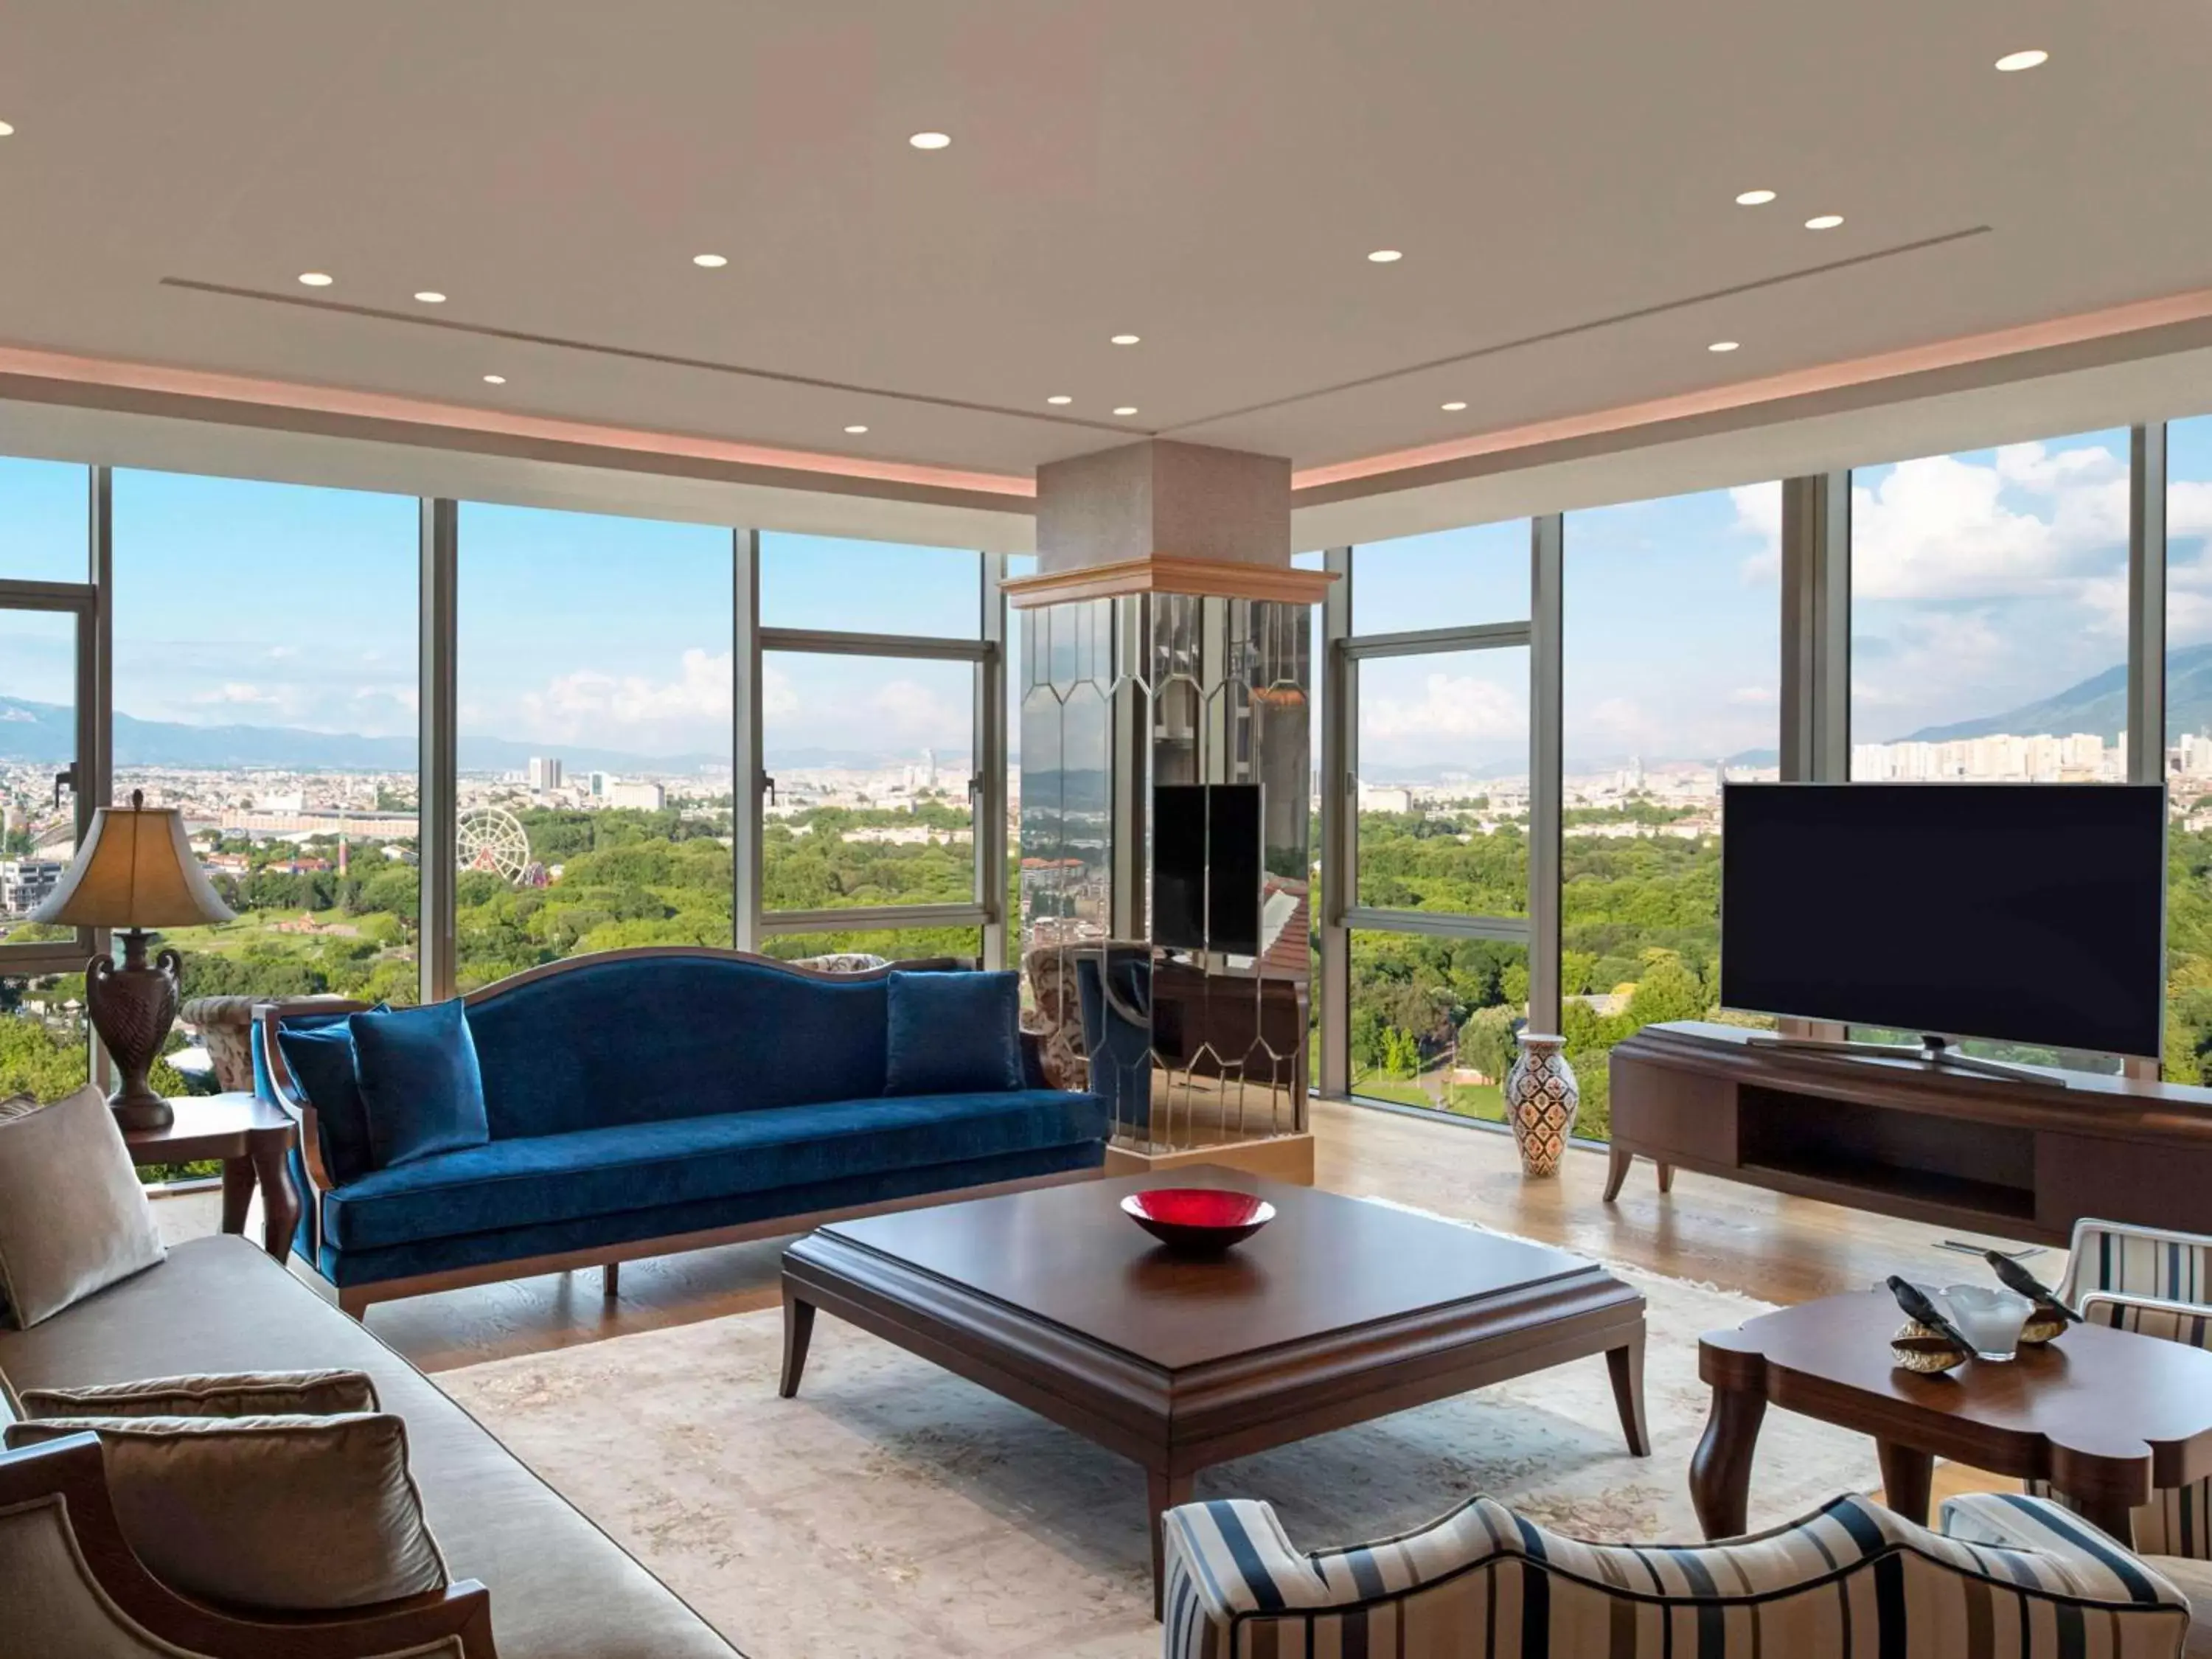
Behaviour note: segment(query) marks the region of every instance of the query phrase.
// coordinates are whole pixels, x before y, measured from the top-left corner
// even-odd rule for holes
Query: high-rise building
[[[622,781],[608,778],[604,793],[605,801],[610,807],[653,811],[662,811],[665,803],[665,793],[663,786],[656,782],[636,781]]]
[[[0,915],[18,916],[27,915],[45,901],[57,887],[67,866],[61,860],[17,859],[0,860]]]
[[[563,763],[558,757],[532,757],[528,761],[526,778],[529,788],[540,793],[557,789],[562,786]]]

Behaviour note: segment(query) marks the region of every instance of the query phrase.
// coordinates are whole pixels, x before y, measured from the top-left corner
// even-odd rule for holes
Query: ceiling
[[[813,0],[804,5],[680,0],[301,5],[295,0],[82,0],[1,11],[0,343],[812,452],[1009,476],[1145,433],[1262,451],[1319,467],[2212,286],[2212,20],[2198,0],[2139,0],[2126,17],[2059,0],[1864,0],[1843,10],[1748,0],[1469,6],[1409,0]],[[2028,46],[2051,53],[2043,68],[2000,75],[1992,61]],[[908,145],[923,129],[952,136],[933,154]]]

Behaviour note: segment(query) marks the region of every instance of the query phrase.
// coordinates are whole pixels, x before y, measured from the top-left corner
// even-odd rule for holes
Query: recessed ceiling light
[[[1395,263],[1404,257],[1400,250],[1384,248],[1372,251],[1366,257],[1370,262],[1380,264]]]
[[[726,256],[714,253],[702,253],[693,256],[692,264],[702,268],[715,269],[726,266],[728,261]]]
[[[1805,228],[1813,230],[1825,230],[1838,227],[1844,222],[1841,215],[1830,213],[1814,216],[1805,221]]]
[[[1996,60],[1994,68],[2002,72],[2015,72],[2039,67],[2049,60],[2049,52],[2039,49],[2028,49],[2007,54]]]
[[[0,121],[0,137],[12,136],[15,130],[11,124],[4,121]]]
[[[1072,397],[1067,395],[1054,395],[1048,398],[1047,402],[1053,405],[1066,405],[1072,404]]]
[[[1133,416],[1139,412],[1136,406],[1121,406],[1115,409],[1112,412],[1118,416]]]
[[[487,374],[482,377],[485,384],[496,386],[507,384],[506,376],[495,374]]]
[[[1440,407],[1444,412],[1458,412],[1468,409],[1466,401],[1454,400],[1443,403]]]
[[[1126,346],[1139,343],[1140,337],[1132,332],[1111,336],[1110,343],[1118,346]]]
[[[331,275],[318,271],[309,271],[300,274],[298,280],[301,283],[312,287],[326,287],[331,285],[334,280]]]
[[[1733,340],[1723,340],[1711,343],[1707,348],[1710,352],[1717,353],[1727,353],[1735,351],[1740,349],[1740,343]]]
[[[868,432],[869,428],[866,424],[848,424],[842,428],[846,434],[854,435],[863,434]]]
[[[940,131],[927,131],[911,134],[908,142],[910,146],[921,150],[940,150],[948,147],[951,141],[950,136]]]
[[[1749,206],[1763,205],[1773,202],[1777,198],[1777,192],[1770,189],[1753,189],[1739,193],[1734,199],[1737,204]]]
[[[422,290],[414,294],[413,298],[419,302],[428,304],[441,304],[446,302],[447,296],[441,292],[432,290]]]

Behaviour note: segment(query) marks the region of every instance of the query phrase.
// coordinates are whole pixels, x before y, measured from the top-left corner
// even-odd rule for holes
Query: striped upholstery
[[[2014,1533],[1995,1546],[1931,1534],[1863,1498],[1845,1495],[1796,1524],[1725,1544],[1692,1547],[1592,1546],[1555,1535],[1479,1497],[1428,1528],[1361,1547],[1308,1554],[1294,1551],[1267,1504],[1224,1500],[1182,1506],[1166,1515],[1164,1651],[1167,1659],[2178,1659],[2188,1629],[2188,1603],[2170,1583],[2061,1507],[2015,1497]]]
[[[2106,1291],[2174,1302],[2212,1304],[2212,1237],[2138,1227],[2127,1224],[2086,1218],[2075,1223],[2066,1276],[2058,1289],[2061,1299],[2074,1306],[2092,1291]]]
[[[2133,1547],[2142,1553],[2212,1560],[2212,1537],[2208,1537],[2208,1517],[2212,1517],[2212,1480],[2154,1492],[2150,1502],[2132,1510]],[[2078,1310],[2089,1322],[2212,1351],[2212,1307],[2091,1291],[2082,1298]],[[2029,1492],[2070,1506],[2070,1499],[2043,1481],[2028,1482]]]

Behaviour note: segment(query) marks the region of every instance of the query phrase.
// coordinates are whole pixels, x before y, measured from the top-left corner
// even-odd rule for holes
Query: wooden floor
[[[1868,1286],[1893,1272],[1941,1279],[1978,1272],[1973,1258],[1942,1247],[1965,1236],[1679,1172],[1671,1195],[1661,1197],[1651,1167],[1640,1161],[1615,1205],[1600,1201],[1606,1162],[1601,1152],[1572,1149],[1557,1181],[1524,1180],[1510,1137],[1492,1128],[1316,1099],[1312,1105],[1319,1186],[1353,1196],[1383,1198],[1619,1261],[1785,1304]],[[432,1371],[629,1333],[775,1306],[780,1239],[629,1263],[622,1269],[619,1297],[605,1299],[596,1269],[377,1304],[367,1316],[371,1329],[423,1370]],[[162,1203],[163,1231],[174,1238],[214,1229],[217,1212],[211,1193]],[[1940,1470],[1938,1493],[1992,1484],[1985,1476]],[[2039,1277],[2056,1277],[2060,1264],[2057,1251],[2028,1261]]]

